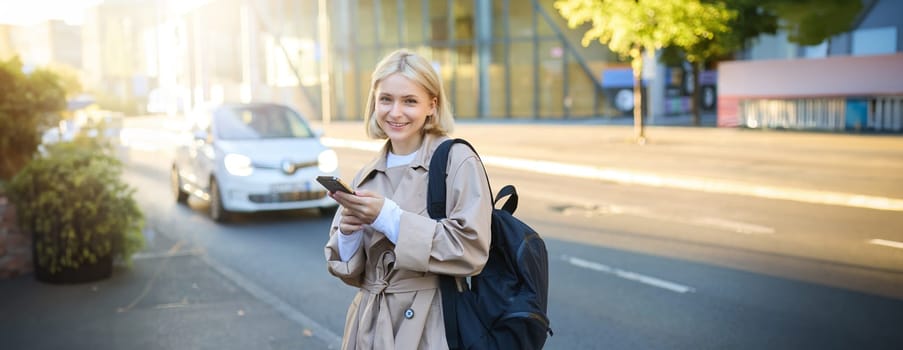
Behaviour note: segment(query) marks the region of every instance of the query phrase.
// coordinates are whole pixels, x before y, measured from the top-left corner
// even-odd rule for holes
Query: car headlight
[[[252,164],[250,158],[246,156],[238,154],[230,153],[225,156],[224,160],[224,164],[227,171],[231,174],[237,176],[248,176],[252,174],[253,170]]]
[[[325,173],[329,173],[337,170],[338,166],[338,161],[336,151],[328,149],[321,152],[318,157],[318,166],[320,171]]]

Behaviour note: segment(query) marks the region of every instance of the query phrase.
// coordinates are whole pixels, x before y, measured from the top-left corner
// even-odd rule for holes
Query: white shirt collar
[[[406,155],[398,155],[392,152],[388,152],[387,156],[386,165],[387,169],[392,167],[409,165],[413,161],[417,155],[418,151],[416,151]]]

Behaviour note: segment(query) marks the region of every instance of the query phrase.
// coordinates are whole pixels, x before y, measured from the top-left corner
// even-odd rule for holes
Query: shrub
[[[109,149],[99,145],[95,140],[79,138],[73,141],[48,146],[45,155],[34,158],[6,185],[11,201],[16,205],[20,229],[33,235],[35,264],[55,274],[65,268],[78,268],[81,264],[92,263],[103,257],[108,256],[130,262],[131,255],[142,248],[144,243],[141,231],[144,221],[143,215],[133,197],[135,190],[121,180],[122,163],[112,155]]]
[[[23,72],[23,65],[17,57],[7,60],[0,60],[0,179],[7,180],[11,178],[31,160],[39,145],[42,131],[57,125],[60,119],[60,113],[66,106],[65,90],[61,85],[57,75],[45,69],[38,69],[28,74]]]

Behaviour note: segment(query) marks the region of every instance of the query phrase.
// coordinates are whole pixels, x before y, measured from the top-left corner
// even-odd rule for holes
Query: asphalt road
[[[903,324],[903,250],[869,243],[875,238],[903,242],[903,221],[899,212],[799,202],[662,187],[624,184],[489,166],[489,173],[496,188],[508,183],[515,184],[522,195],[518,215],[545,236],[550,254],[551,291],[549,313],[555,333],[546,346],[550,349],[799,348],[901,348],[903,341],[898,325]],[[266,302],[317,324],[328,339],[341,335],[345,309],[355,291],[326,273],[323,258],[328,219],[306,211],[243,216],[231,225],[216,225],[205,215],[205,203],[192,199],[189,206],[176,205],[168,190],[168,160],[164,148],[153,151],[132,150],[126,179],[139,189],[138,197],[151,223],[159,233],[201,249],[211,264],[232,272],[242,288],[260,290]],[[372,156],[371,152],[339,148],[343,176],[351,177],[358,166]]]

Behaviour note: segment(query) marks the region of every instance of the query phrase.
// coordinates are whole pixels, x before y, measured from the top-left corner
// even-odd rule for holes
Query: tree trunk
[[[634,130],[636,143],[644,144],[645,140],[642,116],[642,87],[641,80],[643,61],[642,54],[632,58],[633,77],[634,83],[633,89],[634,95],[634,104],[633,108],[634,120]]]
[[[691,104],[693,119],[693,126],[701,126],[701,110],[700,106],[701,102],[700,94],[701,96],[699,78],[702,67],[702,63],[691,63],[692,76],[693,82],[693,88]]]

